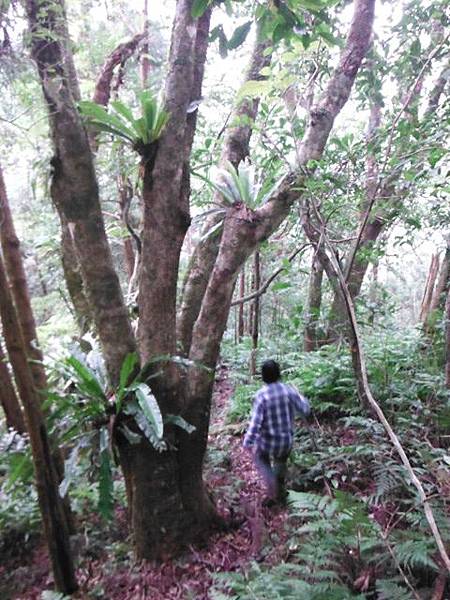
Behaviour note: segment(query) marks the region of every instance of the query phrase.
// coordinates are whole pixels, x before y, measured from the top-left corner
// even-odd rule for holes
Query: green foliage
[[[223,201],[229,205],[233,205],[237,203],[243,203],[249,207],[254,208],[263,204],[269,199],[280,185],[283,178],[279,179],[273,185],[266,181],[261,184],[257,184],[255,169],[250,163],[244,161],[239,164],[237,169],[229,162],[226,163],[226,168],[218,170],[218,177],[216,183],[197,173],[193,174],[203,180],[222,196]]]
[[[167,444],[164,438],[164,424],[169,423],[182,428],[190,433],[195,429],[179,415],[168,415],[163,419],[159,406],[148,384],[140,380],[143,374],[139,369],[137,354],[130,354],[124,359],[119,378],[119,384],[114,394],[108,393],[107,382],[101,363],[97,365],[96,372],[78,359],[71,355],[61,366],[61,372],[66,381],[66,393],[60,394],[53,393],[49,395],[48,406],[51,410],[51,418],[55,431],[63,442],[71,445],[71,451],[65,462],[65,476],[60,485],[60,492],[63,497],[84,472],[96,471],[98,486],[97,510],[106,519],[112,518],[115,467],[114,442],[111,434],[116,426],[131,444],[141,443],[143,434],[156,450],[163,451],[167,449]],[[131,416],[136,426],[136,431],[128,422],[123,422],[123,415]],[[89,456],[89,465],[85,463]]]
[[[162,107],[153,96],[150,91],[146,90],[139,95],[141,110],[141,116],[136,119],[129,106],[118,100],[111,102],[111,113],[95,102],[87,101],[79,101],[78,106],[81,113],[91,125],[99,131],[109,133],[122,139],[137,151],[143,153],[147,147],[155,142],[162,134],[170,116]]]

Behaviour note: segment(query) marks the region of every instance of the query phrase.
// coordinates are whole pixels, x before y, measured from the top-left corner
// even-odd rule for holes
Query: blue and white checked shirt
[[[294,419],[296,411],[306,417],[310,412],[310,406],[308,400],[299,393],[294,387],[277,381],[266,385],[258,391],[255,397],[251,421],[243,442],[244,447],[256,446],[258,450],[276,456],[289,451],[293,445]]]

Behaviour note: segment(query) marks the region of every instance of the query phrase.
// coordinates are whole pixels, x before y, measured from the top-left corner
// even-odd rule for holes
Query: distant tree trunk
[[[441,266],[430,305],[430,313],[439,309],[442,308],[445,303],[445,294],[448,288],[450,279],[450,239],[449,237],[445,254],[442,260]]]
[[[237,336],[238,340],[238,344],[242,340],[245,330],[245,325],[244,312],[245,308],[243,303],[240,303],[238,309],[238,332]],[[240,272],[239,279],[239,297],[242,298],[245,296],[245,264]]]
[[[19,433],[25,433],[26,429],[23,413],[10,375],[5,356],[1,343],[0,344],[0,403],[4,411],[6,420],[7,427],[13,429]]]
[[[445,381],[447,389],[450,389],[450,288],[448,289],[445,307],[445,350],[446,354],[445,369]]]
[[[257,355],[259,335],[260,297],[258,296],[254,299],[252,309],[253,313],[252,328],[252,348],[250,364],[250,373],[252,377],[256,377],[257,367]],[[254,255],[253,278],[253,288],[255,291],[259,289],[261,284],[261,275],[260,252],[256,251]]]
[[[319,344],[317,328],[320,312],[322,300],[322,285],[324,269],[317,255],[315,253],[312,261],[308,295],[307,308],[305,316],[304,347],[304,351],[310,352],[318,348]]]
[[[425,286],[420,311],[419,320],[421,323],[425,323],[429,316],[434,289],[439,270],[439,256],[436,254],[432,254],[431,262]]]
[[[77,585],[70,547],[68,528],[62,500],[59,494],[57,474],[55,470],[44,420],[41,412],[39,399],[28,360],[25,342],[10,292],[3,261],[0,257],[0,314],[6,346],[14,373],[16,383],[24,409],[33,457],[39,503],[48,548],[56,586],[59,591],[67,595],[77,590]]]

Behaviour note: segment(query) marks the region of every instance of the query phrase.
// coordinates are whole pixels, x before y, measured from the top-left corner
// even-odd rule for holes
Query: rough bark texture
[[[55,154],[52,160],[53,174],[51,188],[52,199],[64,214],[75,245],[85,286],[92,309],[94,321],[103,349],[107,367],[112,383],[116,382],[124,357],[135,348],[134,339],[116,272],[113,266],[111,254],[104,227],[92,157],[86,133],[77,110],[62,59],[63,45],[56,35],[62,15],[58,8],[63,7],[62,1],[45,1],[27,0],[26,7],[31,36],[31,53],[37,65],[44,95],[47,104]]]
[[[81,335],[84,335],[89,329],[92,324],[92,312],[86,295],[77,254],[69,228],[67,220],[63,212],[58,209],[61,227],[61,258],[65,282],[74,311],[74,315]]]
[[[26,348],[19,322],[10,292],[3,261],[0,257],[0,314],[6,346],[13,370],[17,387],[24,409],[28,432],[33,456],[39,504],[56,586],[59,591],[68,595],[78,589],[71,555],[68,529],[62,501],[59,495],[57,474],[54,469],[47,432],[40,409],[39,399],[27,357]]]
[[[21,254],[20,243],[16,233],[8,200],[2,169],[0,165],[0,240],[9,281],[25,343],[26,352],[28,357],[32,361],[30,364],[36,389],[44,394],[47,388],[47,379],[43,363],[43,356],[38,344],[35,320],[32,310],[29,291]]]
[[[7,360],[2,348],[2,344],[0,342],[0,403],[5,414],[6,422],[7,427],[15,430],[20,433],[25,433],[26,430],[24,418],[22,411],[9,371],[6,360]]]
[[[315,253],[312,261],[309,285],[307,311],[305,316],[304,349],[306,352],[310,352],[318,348],[320,344],[317,329],[322,300],[322,282],[324,269],[318,257]]]
[[[170,115],[169,122],[155,149],[157,156],[153,159],[144,159],[145,170],[143,195],[144,205],[144,226],[139,296],[139,347],[143,361],[147,362],[151,357],[163,354],[172,355],[176,354],[176,294],[179,258],[184,237],[190,222],[189,207],[189,180],[188,161],[195,129],[195,116],[187,112],[189,105],[200,90],[207,46],[206,40],[209,28],[210,10],[196,21],[191,17],[191,2],[183,0],[177,3],[169,59],[169,68],[165,90],[165,109]]]
[[[439,270],[439,256],[436,254],[432,254],[431,262],[426,282],[420,310],[419,320],[421,323],[425,323],[429,315],[435,285]]]
[[[198,316],[207,285],[217,256],[220,240],[220,235],[204,236],[209,231],[219,222],[222,216],[213,214],[206,219],[203,228],[203,240],[199,241],[190,260],[183,288],[183,293],[178,320],[178,344],[182,354],[188,355],[192,337],[193,326]],[[245,117],[249,119],[243,124],[231,126],[228,130],[223,146],[220,163],[223,167],[228,160],[236,167],[248,156],[250,139],[252,134],[252,128],[251,123],[256,119],[260,99],[255,98],[250,100],[245,98],[236,108],[231,118],[231,123],[238,123],[241,118]],[[259,41],[255,44],[245,81],[266,79],[260,73],[262,68],[269,65],[271,61],[271,55],[264,56],[265,52],[269,46],[269,41]],[[213,198],[213,202],[220,205],[223,201],[220,195],[216,193]]]
[[[93,98],[93,102],[104,106],[108,105],[111,95],[111,87],[115,69],[120,65],[123,66],[128,59],[135,53],[139,45],[146,38],[146,32],[137,34],[130,40],[117,46],[106,59],[102,67],[96,82]]]

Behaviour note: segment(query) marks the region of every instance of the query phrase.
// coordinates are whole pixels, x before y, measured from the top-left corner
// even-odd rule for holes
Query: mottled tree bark
[[[26,430],[24,418],[20,404],[8,369],[6,356],[3,351],[2,345],[0,342],[0,403],[5,414],[7,427],[13,429],[19,433],[25,433]]]
[[[206,218],[203,228],[203,239],[199,241],[190,260],[183,288],[182,300],[179,312],[177,327],[177,338],[181,354],[188,355],[192,337],[193,326],[199,314],[201,304],[217,256],[220,240],[220,234],[205,237],[206,233],[219,223],[223,216],[218,214],[213,214]],[[236,167],[248,156],[250,139],[252,134],[252,128],[251,123],[256,119],[260,99],[243,99],[236,108],[231,118],[232,125],[228,130],[223,146],[220,163],[223,167],[228,160]],[[257,40],[252,55],[246,76],[246,80],[262,80],[266,78],[260,73],[262,68],[269,65],[272,57],[266,52],[269,46],[269,41]],[[220,194],[215,193],[213,199],[214,204],[221,205],[223,201]],[[233,123],[239,123],[240,119],[245,119],[245,124],[238,124],[233,126]]]
[[[25,343],[10,291],[3,261],[0,256],[0,314],[6,346],[13,370],[18,391],[24,408],[34,464],[39,505],[56,586],[59,591],[67,595],[77,590],[77,585],[70,548],[69,533],[62,500],[59,494],[58,479],[51,454],[49,441],[33,377],[28,360]]]
[[[324,269],[317,255],[315,253],[312,261],[309,285],[307,307],[305,315],[304,348],[305,352],[310,352],[318,348],[320,344],[317,330],[322,300],[322,285]]]
[[[63,8],[62,0],[56,1],[45,0],[41,1],[27,0],[26,7],[31,36],[31,54],[37,65],[44,95],[48,108],[55,155],[52,160],[53,173],[51,187],[51,194],[54,202],[67,220],[69,230],[75,245],[96,328],[103,348],[108,372],[113,383],[117,382],[124,357],[135,348],[134,338],[105,232],[92,157],[86,133],[75,105],[71,87],[64,69],[62,43],[57,35],[63,15],[59,9]]]

